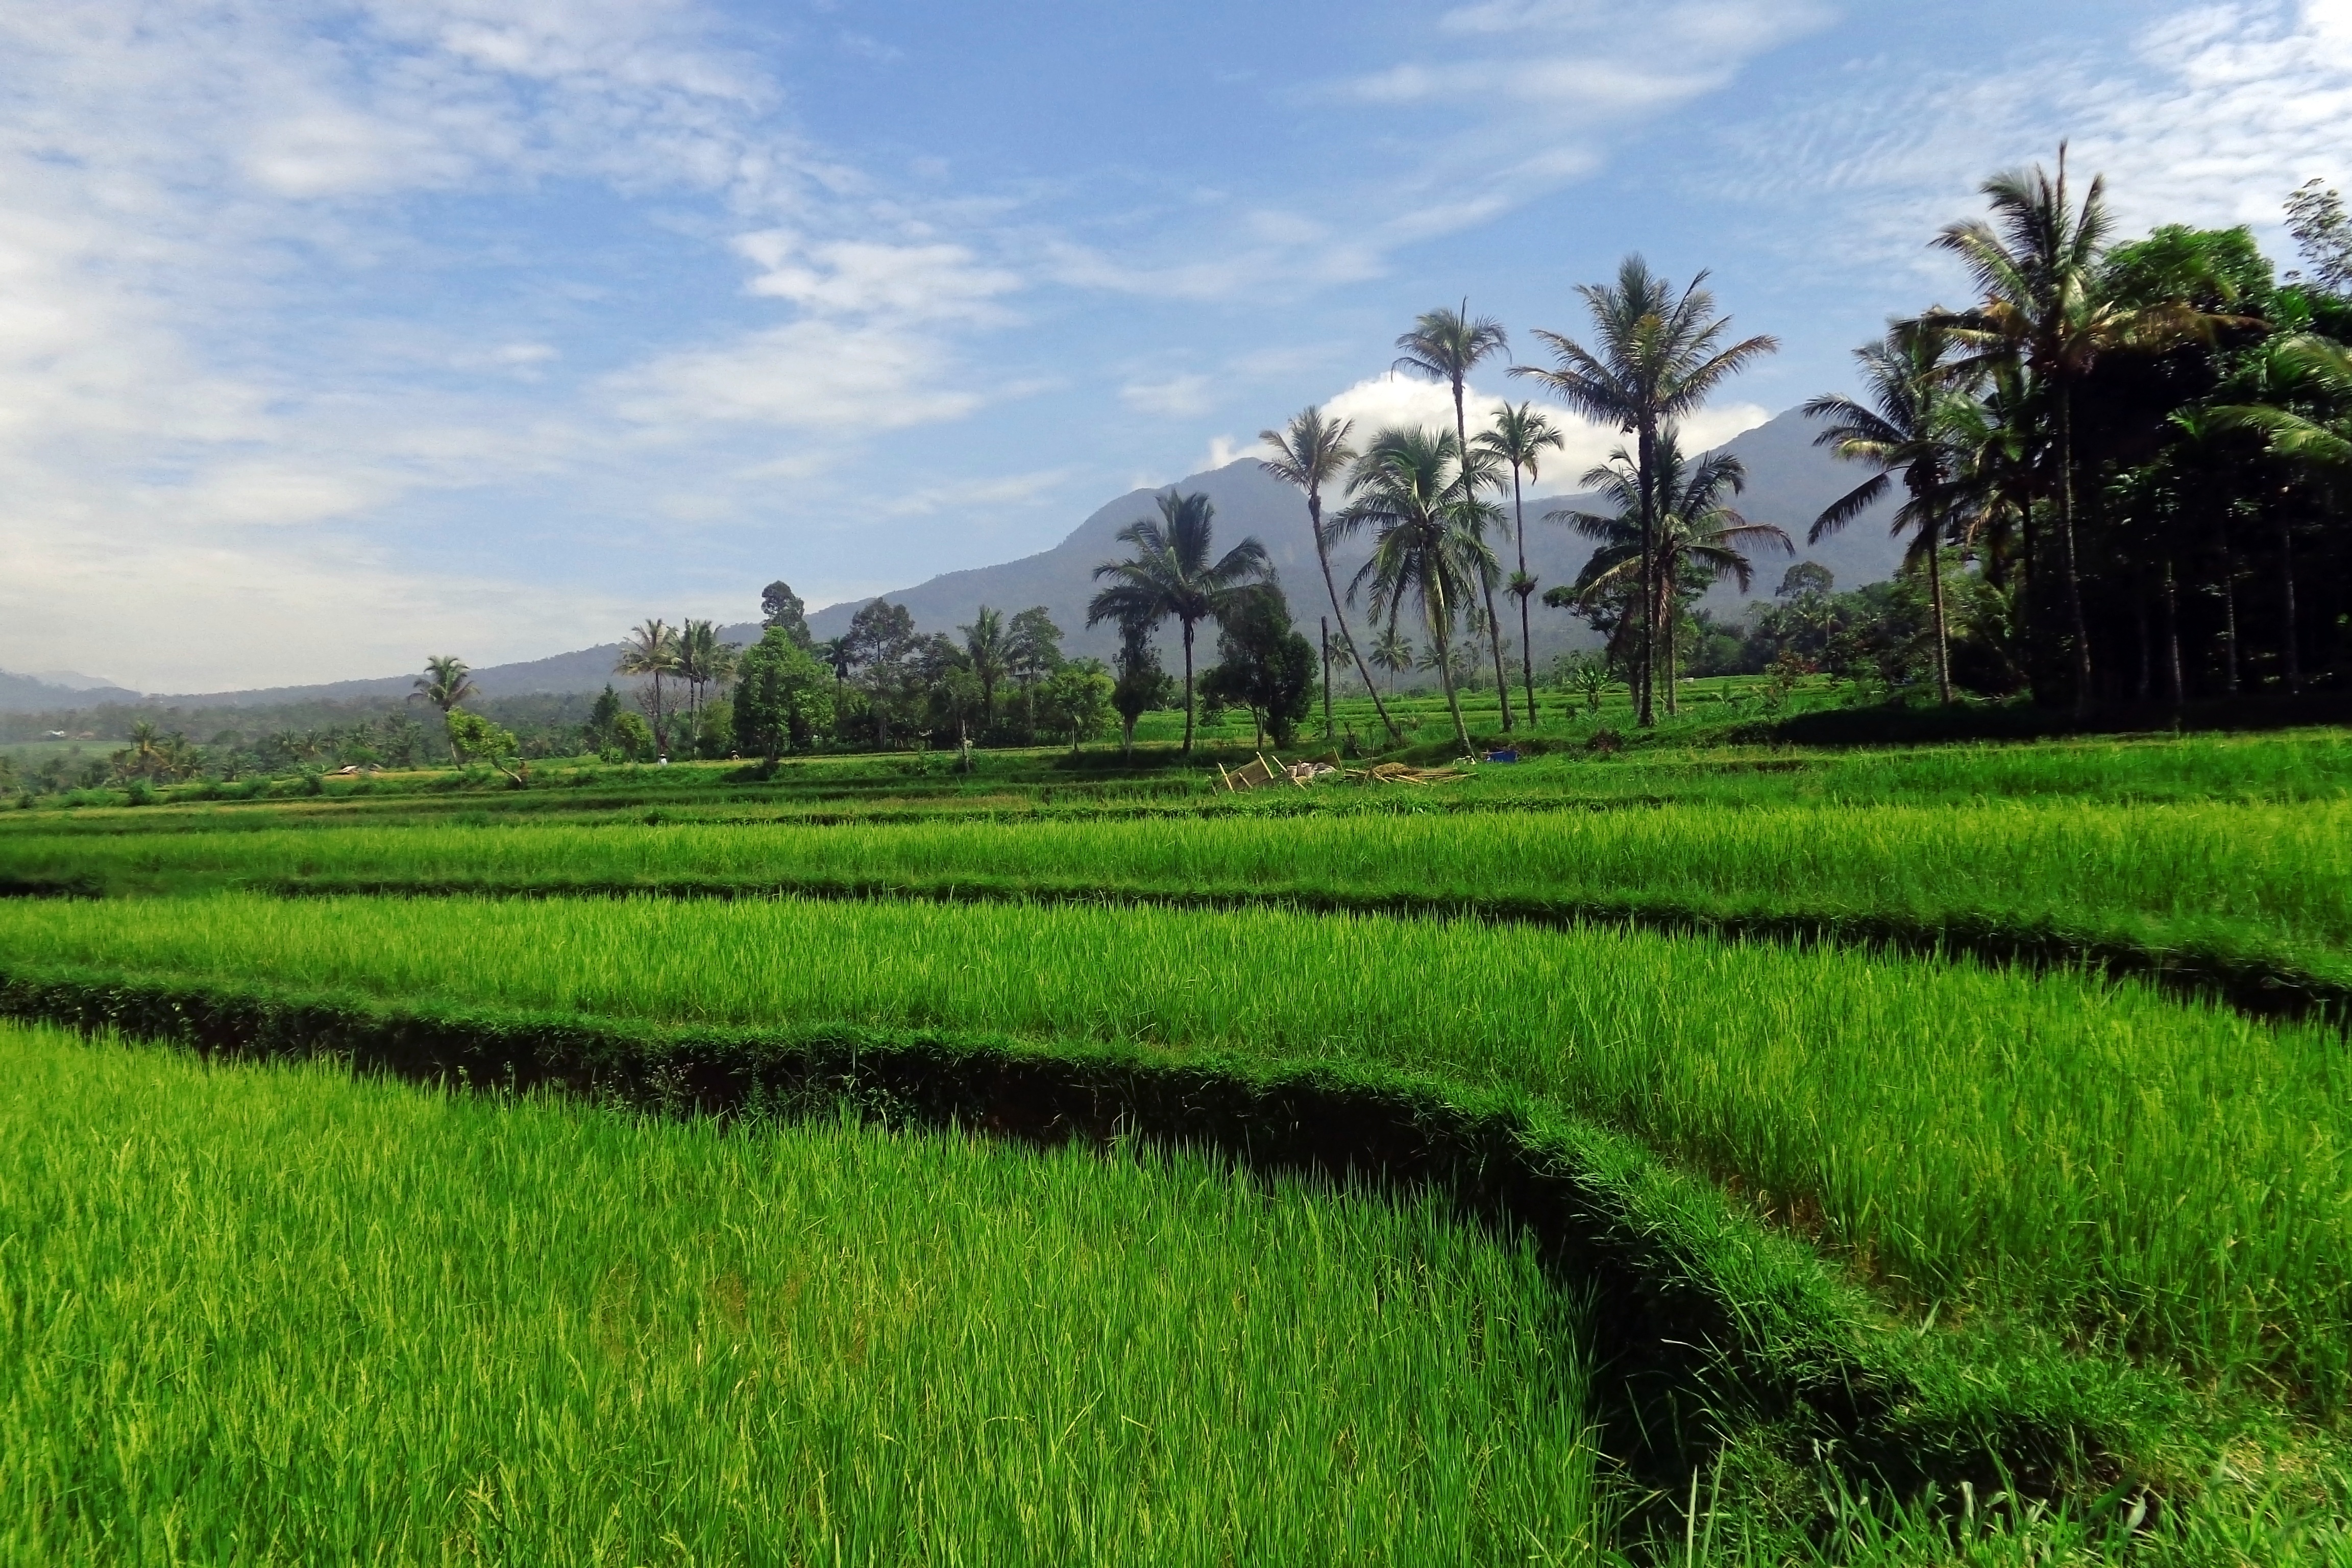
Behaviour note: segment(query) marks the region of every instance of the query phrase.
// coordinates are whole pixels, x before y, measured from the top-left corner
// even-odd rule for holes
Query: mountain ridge
[[[921,632],[953,632],[986,603],[1009,613],[1043,604],[1064,632],[1068,653],[1107,658],[1116,649],[1113,628],[1085,626],[1085,605],[1094,591],[1093,567],[1125,552],[1114,536],[1130,521],[1153,515],[1159,489],[1136,489],[1098,508],[1054,546],[1013,561],[940,574],[901,590],[827,605],[809,615],[812,630],[820,638],[840,635],[858,608],[877,596],[907,605]],[[1900,545],[1886,535],[1894,501],[1875,506],[1817,547],[1802,543],[1812,519],[1866,476],[1811,445],[1813,427],[1793,409],[1724,444],[1749,470],[1739,510],[1751,521],[1780,526],[1799,545],[1794,559],[1821,562],[1848,588],[1890,577],[1900,560]],[[1215,510],[1217,542],[1224,548],[1253,533],[1264,543],[1301,627],[1311,635],[1328,608],[1302,497],[1246,458],[1178,480],[1173,489],[1208,493]],[[120,700],[205,709],[407,695],[414,673],[317,684],[197,694],[138,695],[115,687],[82,690],[0,671],[0,710],[26,711],[89,707]],[[485,697],[593,692],[613,679],[619,641],[541,658],[477,668],[472,677]],[[1591,545],[1542,513],[1591,500],[1580,494],[1549,491],[1526,498],[1529,570],[1546,585],[1572,580]],[[1565,613],[1538,607],[1531,638],[1538,661],[1597,640],[1587,627]],[[1769,596],[1791,558],[1756,552],[1754,585],[1748,595],[1726,582],[1701,602],[1719,613],[1734,613],[1750,596]],[[1367,546],[1356,540],[1334,550],[1334,574],[1343,595]],[[722,626],[725,639],[748,644],[761,633],[757,620]],[[1497,552],[1517,563],[1507,536]],[[37,693],[66,700],[26,701]]]

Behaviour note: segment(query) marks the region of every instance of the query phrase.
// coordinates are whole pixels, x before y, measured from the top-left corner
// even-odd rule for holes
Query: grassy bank
[[[76,963],[608,1016],[748,1026],[809,1019],[1000,1030],[1034,1037],[1139,1042],[1176,1055],[1209,1047],[1278,1062],[1360,1064],[1479,1089],[1507,1089],[1627,1131],[1725,1182],[1776,1221],[1818,1237],[1921,1318],[2018,1307],[2090,1342],[2157,1353],[2224,1379],[2283,1380],[2315,1408],[2339,1407],[2347,1395],[2352,1293],[2352,1068],[2337,1036],[2183,1008],[2138,989],[1842,953],[1449,922],[1005,905],[324,900],[299,904],[229,894],[198,900],[0,907],[0,963],[14,967]]]
[[[91,1047],[50,1030],[0,1026],[0,1468],[10,1499],[0,1549],[16,1561],[1363,1562],[1591,1561],[1600,1535],[1575,1315],[1527,1257],[1419,1207],[1363,1201],[1291,1183],[1254,1184],[1204,1161],[1053,1152],[837,1127],[730,1133],[551,1102],[475,1100],[296,1068],[207,1068],[176,1053]]]

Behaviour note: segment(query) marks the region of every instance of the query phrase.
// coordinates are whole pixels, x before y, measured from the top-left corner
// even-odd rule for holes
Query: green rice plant
[[[315,900],[221,895],[195,900],[0,905],[0,967],[84,965],[589,1016],[744,1026],[824,1020],[1137,1043],[1176,1058],[1208,1052],[1403,1073],[1434,1085],[1509,1092],[1634,1134],[1827,1246],[1927,1323],[2016,1308],[2093,1342],[2158,1354],[2220,1376],[2279,1381],[2320,1408],[2342,1406],[2352,1363],[2352,1060],[2331,1031],[2269,1026],[2124,986],[1841,952],[1461,921],[1019,904]]]
[[[158,836],[0,837],[0,876],[163,889],[228,881],[270,886],[309,880],[389,889],[868,889],[1281,898],[1360,908],[1443,904],[1573,915],[1592,910],[1726,921],[1797,918],[1936,931],[1958,925],[2121,945],[2160,959],[2179,950],[2252,956],[2340,984],[2352,984],[2352,803],[2116,806],[2071,802],[1997,802],[1961,806],[1788,806],[1730,811],[1694,805],[1627,812],[997,823],[949,822],[794,827],[687,824],[379,828]]]
[[[1604,1554],[1578,1313],[1522,1247],[1465,1229],[1425,1203],[1394,1204],[1288,1181],[1255,1182],[1201,1157],[1024,1148],[840,1125],[768,1127],[644,1120],[572,1103],[436,1093],[310,1067],[208,1067],[185,1055],[0,1025],[0,1559],[12,1563],[1592,1563]]]

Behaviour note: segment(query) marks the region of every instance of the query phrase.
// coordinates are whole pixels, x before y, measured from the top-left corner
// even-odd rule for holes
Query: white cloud
[[[975,511],[1025,503],[1061,487],[1073,477],[1071,469],[1059,468],[1025,473],[927,485],[907,492],[887,503],[883,510],[891,516],[932,515],[943,510]]]
[[[941,243],[910,245],[841,240],[811,243],[780,227],[740,236],[734,247],[763,269],[747,287],[753,295],[787,300],[811,311],[831,314],[884,314],[901,321],[946,320],[993,323],[1007,319],[997,299],[1020,288],[1020,278],[1009,270],[980,265],[968,247]]]
[[[1456,426],[1451,389],[1441,384],[1393,374],[1360,381],[1324,403],[1327,416],[1352,421],[1351,439],[1360,447],[1387,428],[1402,426],[1450,433]],[[1472,386],[1465,389],[1465,414],[1473,439],[1505,405],[1533,402],[1563,435],[1563,448],[1546,454],[1538,469],[1545,492],[1575,489],[1585,471],[1604,462],[1623,439],[1620,432],[1547,403],[1533,387],[1514,384],[1507,398]],[[1745,402],[1713,405],[1684,422],[1685,443],[1693,449],[1709,449],[1766,422],[1771,416],[1763,406]]]
[[[1215,385],[1208,376],[1197,374],[1181,374],[1159,382],[1128,383],[1118,392],[1122,402],[1139,412],[1163,418],[1181,419],[1198,417],[1216,405]]]
[[[1767,202],[1830,200],[1824,218],[1845,231],[1829,251],[1904,265],[1923,278],[1955,282],[1958,275],[1926,243],[1941,225],[1982,211],[1976,186],[1996,170],[2053,160],[2059,142],[2067,139],[2079,190],[2095,172],[2108,176],[2111,205],[2126,232],[2165,222],[2252,226],[2276,242],[2284,195],[2306,179],[2352,177],[2339,129],[2352,115],[2352,6],[2344,0],[2236,0],[2175,10],[2146,20],[2125,51],[2050,59],[2034,51],[1988,73],[1949,73],[1894,90],[1859,93],[1769,129],[1725,191]]]
[[[823,320],[804,320],[753,333],[728,344],[664,355],[645,366],[612,378],[616,406],[624,417],[669,434],[702,421],[747,421],[828,433],[888,429],[963,417],[982,405],[980,395],[945,387],[940,374],[944,350],[937,341],[894,327],[849,325]]]

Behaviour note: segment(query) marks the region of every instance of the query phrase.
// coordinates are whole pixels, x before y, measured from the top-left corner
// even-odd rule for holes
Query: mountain
[[[137,694],[107,681],[62,670],[26,675],[0,671],[0,711],[37,712],[85,707],[105,702],[137,700]]]
[[[908,606],[920,630],[954,632],[984,603],[1008,612],[1043,604],[1065,632],[1067,651],[1108,658],[1117,645],[1113,627],[1084,628],[1096,564],[1128,553],[1115,535],[1131,521],[1156,515],[1156,491],[1139,489],[1098,510],[1055,548],[1001,565],[951,573],[882,596]],[[1798,544],[1795,559],[1819,561],[1846,588],[1888,578],[1900,562],[1900,543],[1888,536],[1891,501],[1864,515],[1815,548],[1802,542],[1813,518],[1865,476],[1811,445],[1817,427],[1791,410],[1726,444],[1746,466],[1749,480],[1738,506],[1750,521],[1781,526]],[[1215,510],[1215,546],[1220,552],[1253,534],[1265,546],[1301,627],[1311,637],[1328,606],[1300,492],[1268,478],[1252,458],[1179,481],[1179,489],[1207,493]],[[1591,506],[1589,497],[1549,492],[1527,503],[1528,569],[1545,586],[1572,581],[1593,546],[1567,527],[1541,520],[1547,510]],[[1534,608],[1532,640],[1538,659],[1597,640],[1580,620],[1538,605]],[[1735,614],[1749,596],[1768,598],[1792,558],[1751,551],[1757,570],[1750,595],[1723,583],[1702,602],[1719,613]],[[838,636],[864,601],[831,605],[809,617],[819,638]],[[1335,551],[1334,572],[1342,595],[1368,547],[1360,542]],[[1203,664],[1214,658],[1213,640],[1195,655]]]
[[[919,630],[952,633],[985,604],[1010,613],[1042,604],[1065,633],[1067,651],[1108,658],[1117,647],[1114,629],[1084,626],[1096,565],[1126,553],[1116,534],[1136,519],[1156,515],[1154,489],[1137,489],[1097,510],[1055,547],[1013,562],[947,574],[881,596],[908,607]],[[1811,445],[1815,427],[1792,410],[1727,443],[1746,466],[1749,480],[1739,507],[1751,521],[1779,525],[1798,542],[1798,557],[1827,565],[1843,587],[1889,578],[1900,559],[1900,546],[1886,534],[1892,502],[1868,512],[1815,549],[1801,543],[1812,519],[1864,476]],[[1252,458],[1178,481],[1179,489],[1208,493],[1215,509],[1215,540],[1222,550],[1253,534],[1265,546],[1301,627],[1311,637],[1328,606],[1303,501],[1297,491],[1267,477]],[[529,661],[477,668],[472,677],[485,697],[593,692],[612,679],[618,642]],[[332,683],[152,699],[183,709],[263,707],[285,703],[406,696],[415,677],[404,675]],[[1550,508],[1589,506],[1589,498],[1548,492],[1527,500],[1528,569],[1547,586],[1573,580],[1592,546],[1568,528],[1541,520]],[[46,679],[0,673],[0,711],[28,711],[137,700],[136,695],[99,682],[79,689],[65,683],[89,679],[58,671]],[[1538,605],[1532,637],[1538,660],[1595,640],[1580,620]],[[810,616],[811,630],[821,639],[840,635],[864,600],[829,605]],[[1753,596],[1769,596],[1790,559],[1759,552]],[[1341,592],[1367,552],[1361,542],[1339,548],[1333,564]],[[1702,601],[1719,613],[1735,614],[1746,598],[1727,582]],[[760,635],[757,622],[722,627],[725,639],[748,644]],[[1195,657],[1204,666],[1215,658],[1213,629]]]

